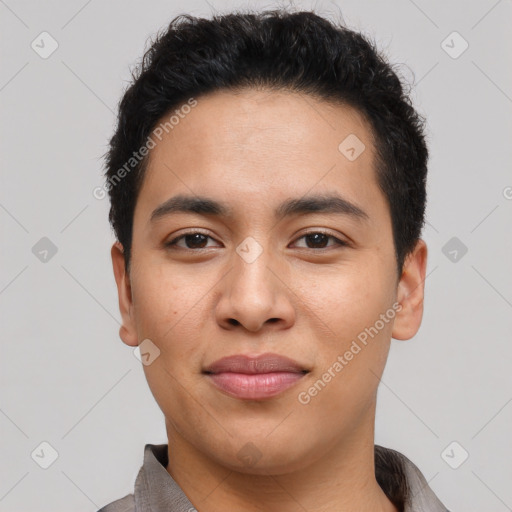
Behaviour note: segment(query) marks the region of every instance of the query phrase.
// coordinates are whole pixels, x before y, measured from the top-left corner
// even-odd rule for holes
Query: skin
[[[247,89],[236,92],[221,91],[197,98],[198,104],[151,151],[148,168],[135,208],[130,275],[126,271],[121,245],[116,241],[111,251],[122,319],[121,340],[133,348],[148,337],[162,352],[151,364],[143,367],[152,392],[165,416],[169,447],[168,471],[200,512],[233,510],[283,512],[397,511],[376,482],[373,455],[376,396],[392,338],[404,340],[413,337],[422,320],[427,247],[421,239],[406,260],[402,274],[397,275],[390,214],[386,199],[378,187],[374,167],[374,148],[370,128],[356,110],[290,92]],[[311,371],[295,385],[273,399],[247,401],[233,398],[215,388],[201,370],[221,357],[236,354],[256,355],[268,352],[289,356]],[[318,212],[275,220],[273,210],[285,199],[335,192],[368,213],[365,222],[347,215]],[[308,390],[350,346],[360,332],[374,324],[397,301],[402,309],[308,404],[299,403],[298,394]],[[177,193],[204,196],[226,203],[234,212],[226,218],[190,213],[171,214],[152,223],[149,218],[156,207]],[[367,147],[355,161],[349,161],[337,147],[350,134],[355,134]],[[256,260],[248,264],[235,250],[248,236],[257,240],[263,251]],[[182,239],[174,249],[163,244],[196,227],[210,237],[198,241]],[[316,241],[303,235],[323,231],[350,244],[341,247],[331,238]],[[251,443],[252,463],[237,456],[247,443]]]

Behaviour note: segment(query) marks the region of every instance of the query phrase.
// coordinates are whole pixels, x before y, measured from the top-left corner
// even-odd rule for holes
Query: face
[[[130,276],[126,274],[120,245],[114,244],[112,254],[122,316],[121,339],[133,347],[145,340],[151,363],[143,366],[152,393],[165,415],[169,438],[226,467],[252,473],[264,472],[277,474],[297,469],[373,433],[376,391],[387,357],[391,337],[405,339],[414,335],[421,321],[426,249],[422,240],[406,262],[403,275],[397,276],[390,214],[386,199],[377,185],[374,162],[374,144],[370,129],[355,109],[331,104],[295,93],[247,90],[236,93],[222,91],[197,98],[197,105],[154,146],[134,214]]]

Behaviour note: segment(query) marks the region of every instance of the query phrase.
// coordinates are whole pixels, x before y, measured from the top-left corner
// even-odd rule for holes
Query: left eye
[[[215,240],[205,233],[195,231],[183,234],[166,243],[166,247],[178,247],[191,250],[198,249],[204,249],[208,239]],[[296,240],[306,239],[306,248],[313,249],[323,249],[328,245],[329,238],[333,240],[335,246],[347,246],[347,243],[327,233],[321,232],[311,232],[303,235]],[[185,247],[178,245],[181,240],[184,240],[186,245]]]
[[[319,249],[325,248],[327,244],[329,239],[331,239],[335,241],[334,245],[343,246],[347,246],[347,243],[327,233],[321,232],[311,232],[304,235],[297,239],[298,240],[304,239],[313,244],[313,247],[305,247],[308,248],[321,248]]]

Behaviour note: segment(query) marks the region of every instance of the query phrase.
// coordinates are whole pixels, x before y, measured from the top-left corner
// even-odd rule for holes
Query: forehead
[[[363,158],[369,164],[373,151],[373,138],[371,130],[359,112],[351,106],[329,103],[305,94],[283,91],[244,89],[236,92],[222,90],[197,98],[197,104],[188,114],[173,118],[178,123],[168,128],[162,138],[170,144],[161,143],[152,151],[154,159],[170,151],[173,140],[178,147],[172,148],[172,153],[194,151],[194,158],[199,159],[214,154],[222,161],[232,161],[238,157],[244,159],[250,156],[254,165],[265,161],[265,157],[281,159],[286,162],[299,161],[313,162],[318,161],[320,150],[327,151],[327,155],[337,159],[340,155],[338,145],[349,135],[355,135],[365,144],[367,151]],[[165,123],[167,115],[160,121]],[[261,148],[269,149],[262,153]]]
[[[179,122],[167,126],[152,150],[137,205],[138,210],[148,210],[173,195],[182,193],[213,197],[233,203],[233,208],[247,209],[248,205],[262,210],[266,205],[274,212],[274,206],[290,197],[300,197],[309,192],[322,194],[336,192],[371,211],[385,206],[384,198],[377,185],[374,168],[374,142],[371,130],[362,115],[351,106],[331,104],[308,95],[291,92],[247,89],[236,92],[218,91],[196,98],[197,104],[174,118]],[[161,123],[165,123],[170,114],[162,118]]]

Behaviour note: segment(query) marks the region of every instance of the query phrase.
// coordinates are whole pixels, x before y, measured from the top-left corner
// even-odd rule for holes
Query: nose
[[[267,325],[275,329],[285,329],[290,327],[295,319],[295,310],[292,299],[293,295],[286,280],[286,270],[279,271],[279,264],[272,260],[268,251],[263,251],[254,261],[248,262],[235,253],[233,257],[233,266],[221,282],[221,295],[216,307],[217,322],[225,329],[231,330],[239,326],[251,332],[257,332]]]

